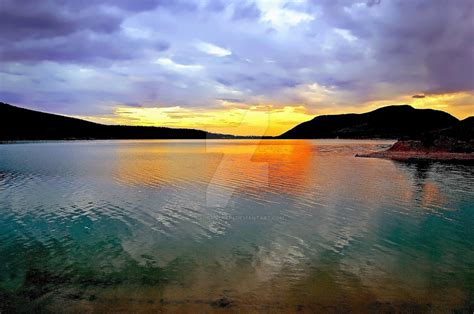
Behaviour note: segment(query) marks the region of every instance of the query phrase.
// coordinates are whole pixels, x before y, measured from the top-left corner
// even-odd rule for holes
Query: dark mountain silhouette
[[[423,134],[419,141],[422,150],[451,152],[464,153],[474,153],[474,117],[471,116],[459,122],[453,127],[427,133]],[[410,141],[415,143],[418,141]]]
[[[433,138],[444,137],[449,137],[454,138],[459,140],[474,141],[474,116],[471,116],[461,121],[452,128],[444,129],[438,132],[437,131]]]
[[[158,127],[128,126],[114,125],[105,125],[74,118],[53,114],[45,113],[17,107],[4,103],[0,102],[0,141],[23,140],[50,140],[73,139],[195,139],[218,138],[233,138],[233,136],[206,132],[201,130]]]
[[[409,138],[418,138],[424,133],[442,129],[452,127],[459,123],[458,119],[445,112],[431,109],[416,109],[408,105],[402,105],[400,106],[391,106],[383,107],[367,113],[359,114],[324,115],[318,116],[311,120],[300,124],[277,137],[280,138],[295,139],[330,138],[349,138],[353,139],[364,138],[384,138],[388,139]]]
[[[427,109],[415,109],[409,105],[383,107],[368,113],[360,114],[325,115],[300,124],[276,138],[293,139],[332,138],[393,138],[416,139],[426,142],[439,135],[434,135],[434,130],[445,137],[467,136],[472,139],[472,133],[466,133],[466,128],[462,128],[461,124],[472,125],[474,121],[472,117],[461,122],[454,117],[442,111]],[[0,141],[29,140],[98,139],[180,139],[233,138],[253,138],[212,133],[200,130],[156,127],[113,125],[105,125],[74,118],[16,107],[5,103],[0,102]]]

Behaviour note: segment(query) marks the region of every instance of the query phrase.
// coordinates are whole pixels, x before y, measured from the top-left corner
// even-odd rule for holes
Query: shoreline
[[[233,138],[155,138],[157,139],[149,138],[119,138],[103,139],[99,138],[83,139],[33,139],[29,140],[25,139],[15,140],[0,140],[0,145],[5,144],[16,144],[39,143],[62,143],[85,142],[94,142],[133,141],[207,141],[216,141],[239,140],[267,140],[290,141],[351,141],[355,142],[360,141],[380,141],[395,142],[395,139],[385,138],[320,138],[308,139],[296,138],[292,139],[288,138],[278,138],[264,137],[260,138],[256,137],[237,137]]]
[[[457,161],[466,162],[464,161],[474,162],[474,153],[463,153],[445,152],[417,151],[389,151],[374,152],[365,154],[356,154],[355,157],[370,158],[376,158],[389,159],[403,161]]]

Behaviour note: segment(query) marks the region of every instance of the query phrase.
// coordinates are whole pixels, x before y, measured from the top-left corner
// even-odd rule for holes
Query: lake
[[[315,140],[222,140],[193,141],[158,140],[154,141],[92,141],[0,144],[0,312],[44,310],[55,311],[219,311],[226,310],[285,312],[395,311],[440,312],[457,309],[467,311],[474,303],[474,171],[473,165],[437,163],[408,163],[378,159],[356,158],[355,154],[388,148],[393,141]]]

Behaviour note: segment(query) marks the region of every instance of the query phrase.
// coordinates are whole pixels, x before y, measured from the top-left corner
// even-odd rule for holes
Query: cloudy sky
[[[106,123],[200,128],[217,132],[240,134],[278,134],[298,123],[319,114],[351,112],[362,112],[391,104],[410,104],[418,108],[433,108],[445,110],[461,119],[474,113],[474,0],[268,0],[241,1],[215,0],[41,0],[0,0],[0,101],[39,110],[75,116]]]

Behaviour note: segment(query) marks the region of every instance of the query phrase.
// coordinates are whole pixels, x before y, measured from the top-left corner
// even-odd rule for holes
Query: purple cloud
[[[474,2],[470,0],[435,0],[397,1],[363,0],[259,1],[103,0],[79,1],[69,0],[21,1],[3,0],[0,9],[0,99],[23,105],[36,104],[71,114],[83,113],[90,114],[110,112],[117,103],[140,104],[144,106],[160,106],[207,107],[218,106],[221,99],[237,99],[242,103],[303,104],[312,109],[322,106],[352,106],[368,101],[405,95],[474,90]]]

